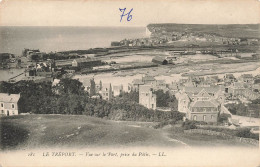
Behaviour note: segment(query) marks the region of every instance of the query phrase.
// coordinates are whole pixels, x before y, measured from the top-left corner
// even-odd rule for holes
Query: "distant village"
[[[212,43],[212,45],[223,45],[230,46],[234,45],[247,46],[258,46],[260,42],[258,38],[242,38],[222,37],[218,35],[214,34],[200,33],[191,33],[181,31],[183,32],[174,31],[168,32],[160,27],[153,27],[148,30],[148,28],[147,27],[146,31],[149,36],[150,37],[145,38],[131,39],[123,39],[125,40],[111,42],[111,46],[127,46],[131,47],[138,46],[151,46],[170,45],[174,45],[178,46],[179,44],[177,43],[184,43],[184,46],[186,41],[187,47],[192,41],[191,47],[197,47],[204,46],[206,42],[207,44]]]

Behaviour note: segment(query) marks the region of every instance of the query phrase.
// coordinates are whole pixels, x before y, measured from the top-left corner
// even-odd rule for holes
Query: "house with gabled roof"
[[[208,100],[196,100],[190,103],[190,104],[188,107],[188,109],[186,114],[186,118],[190,120],[200,121],[211,122],[217,122],[218,115],[220,111],[220,105],[216,100],[212,99]]]
[[[168,63],[167,59],[163,57],[159,56],[157,56],[153,58],[152,61],[154,63],[162,65],[167,65]]]
[[[18,115],[19,111],[18,113],[18,102],[20,98],[20,94],[12,94],[4,93],[0,93],[0,115],[8,116],[13,115]]]
[[[202,121],[209,122],[217,122],[218,115],[221,110],[221,105],[225,99],[224,94],[220,87],[215,86],[213,87],[184,87],[182,91],[177,94],[176,95],[176,96],[178,100],[178,111],[185,113],[186,113],[186,118],[190,120]]]

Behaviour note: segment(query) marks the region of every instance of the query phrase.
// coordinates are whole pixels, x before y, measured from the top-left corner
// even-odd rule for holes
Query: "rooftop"
[[[4,93],[0,93],[0,101],[3,102],[10,103],[14,103],[18,102],[18,101],[20,98],[20,94],[12,94]]]
[[[197,108],[204,107],[214,108],[218,106],[218,103],[216,101],[210,100],[212,101],[198,101],[192,102],[190,106],[193,107]]]
[[[140,79],[134,79],[132,83],[135,85],[140,85],[145,83]]]
[[[111,88],[111,83],[103,83],[102,86],[102,90],[110,90]]]
[[[139,92],[147,92],[151,91],[152,87],[151,89],[151,85],[140,85],[139,90]]]
[[[220,87],[218,86],[211,86],[209,87],[184,87],[184,91],[187,93],[197,94],[203,90],[203,89],[208,93],[215,93],[219,91],[220,89]]]
[[[161,56],[157,56],[153,58],[153,60],[161,62],[166,61],[168,60],[164,59],[166,58]]]
[[[150,76],[145,76],[141,79],[145,82],[146,81],[154,81],[156,79],[154,77]]]

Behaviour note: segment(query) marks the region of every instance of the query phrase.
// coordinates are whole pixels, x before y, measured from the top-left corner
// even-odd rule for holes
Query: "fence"
[[[238,141],[240,142],[250,144],[259,146],[257,145],[259,145],[259,141],[254,139],[248,138],[244,138],[230,135],[225,133],[213,131],[212,130],[196,129],[191,129],[189,130],[184,130],[184,133],[191,133],[189,134],[195,133],[208,135],[217,136],[221,136],[227,139],[235,139],[233,140]]]

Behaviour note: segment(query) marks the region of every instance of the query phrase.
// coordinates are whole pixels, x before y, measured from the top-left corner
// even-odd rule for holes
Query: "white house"
[[[153,94],[153,88],[152,90],[151,85],[140,85],[139,90],[139,104],[140,104],[148,108],[149,109],[154,109],[155,111],[156,107],[156,96],[157,95]]]
[[[14,115],[18,115],[18,102],[20,98],[20,94],[14,94],[0,93],[0,115],[6,115],[4,116]]]

